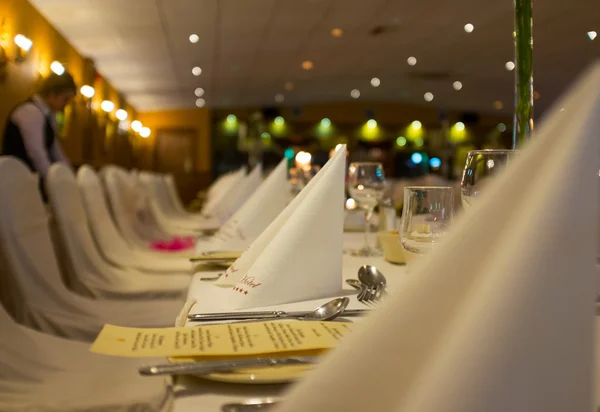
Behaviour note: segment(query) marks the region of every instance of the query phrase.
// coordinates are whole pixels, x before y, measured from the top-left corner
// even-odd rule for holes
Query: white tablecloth
[[[286,385],[248,385],[220,383],[189,377],[180,377],[177,381],[176,399],[174,412],[215,412],[220,411],[223,404],[242,401],[255,398],[279,397],[286,388]],[[374,258],[355,257],[345,254],[343,258],[343,279],[357,278],[357,269],[364,264],[375,265],[386,277],[388,285],[391,290],[399,286],[402,280],[409,275],[407,266],[390,264],[380,257]],[[199,302],[188,313],[195,313],[216,311],[221,297],[217,288],[212,286],[212,282],[199,281],[202,274],[196,274],[193,279],[188,294],[188,299],[194,299]],[[288,304],[275,307],[266,307],[263,309],[292,310],[312,310],[328,299],[321,299],[313,301]],[[363,241],[363,233],[345,233],[344,238],[345,248],[357,248],[361,246]],[[340,295],[347,294],[351,296],[353,289],[344,283]],[[366,308],[363,304],[358,303],[356,299],[352,299],[349,308]],[[596,366],[597,376],[600,376],[600,351],[597,351]],[[597,328],[596,339],[600,342],[600,316],[596,321]],[[600,380],[598,380],[596,393],[600,395]]]

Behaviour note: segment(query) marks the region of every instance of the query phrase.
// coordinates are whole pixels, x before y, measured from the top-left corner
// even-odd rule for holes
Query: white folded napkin
[[[214,185],[209,188],[206,201],[202,209],[202,214],[206,216],[210,216],[218,205],[219,202],[228,191],[246,176],[247,168],[242,166],[238,171],[227,174],[221,179],[217,179]]]
[[[209,250],[245,250],[279,214],[283,211],[290,200],[290,188],[287,176],[287,159],[284,158],[237,212],[227,221],[213,237],[206,241],[198,241],[196,245],[196,252],[200,253]]]
[[[593,362],[595,281],[594,277],[598,191],[597,185],[600,111],[600,68],[598,64],[548,116],[519,157],[488,186],[477,204],[462,216],[442,244],[413,267],[408,278],[373,315],[355,328],[321,365],[292,389],[278,411],[287,412],[318,410],[333,412],[366,410],[404,412],[556,412],[593,410]]]
[[[216,284],[230,287],[230,297],[226,300],[232,309],[253,307],[333,296],[341,291],[344,185],[346,149],[344,145],[329,161],[304,189],[279,215],[240,258],[226,272]]]
[[[262,167],[259,163],[250,173],[239,180],[225,193],[215,205],[211,213],[211,215],[218,219],[223,224],[240,208],[256,189],[260,186],[262,177]]]

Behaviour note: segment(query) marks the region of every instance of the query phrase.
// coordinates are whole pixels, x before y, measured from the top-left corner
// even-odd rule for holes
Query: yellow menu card
[[[295,321],[279,322],[235,323],[192,327],[152,328],[134,328],[105,325],[89,350],[96,353],[126,357],[197,356],[237,356],[328,349],[336,346],[338,341],[350,331],[352,324],[340,322]]]

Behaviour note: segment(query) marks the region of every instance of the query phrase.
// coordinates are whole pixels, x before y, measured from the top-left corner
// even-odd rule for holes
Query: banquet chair
[[[169,196],[162,184],[162,179],[157,177],[153,174],[146,172],[141,172],[138,176],[140,184],[146,191],[148,201],[148,205],[151,213],[161,229],[168,233],[197,237],[201,235],[203,230],[217,230],[221,224],[217,220],[203,217],[199,215],[182,216],[177,213],[171,203]]]
[[[142,364],[141,360],[116,358],[90,353],[88,343],[77,342],[41,333],[15,323],[0,304],[0,410],[4,412],[45,411],[67,412],[142,411],[166,412],[172,409],[173,399],[170,379],[147,379],[137,375],[137,370]]]
[[[127,242],[122,236],[112,218],[100,179],[94,170],[88,166],[81,166],[77,173],[77,181],[82,194],[90,228],[99,250],[106,260],[115,266],[127,268],[131,267],[146,273],[163,273],[168,275],[175,274],[190,274],[190,264],[188,258],[177,254],[169,254],[151,250],[147,247]]]
[[[158,227],[166,233],[177,235],[182,235],[196,237],[200,236],[202,228],[200,221],[191,218],[187,219],[178,215],[170,208],[169,199],[165,197],[166,194],[156,184],[155,177],[151,174],[147,172],[143,172],[138,175],[140,185],[146,193],[148,208],[152,216],[157,223]],[[206,228],[214,229],[218,229],[219,225],[215,220],[212,226]],[[210,223],[206,218],[206,223]]]
[[[74,174],[68,166],[56,162],[49,170],[46,179],[46,188],[52,209],[52,221],[57,237],[55,244],[61,253],[63,265],[63,271],[67,276],[71,288],[79,293],[97,298],[118,299],[183,298],[191,281],[188,274],[165,276],[158,274],[148,274],[132,268],[112,265],[105,260],[99,251],[91,233],[82,196]]]
[[[0,251],[1,257],[0,278],[3,288],[9,286],[11,290],[3,290],[2,297],[13,294],[19,297],[18,301],[12,300],[13,316],[17,322],[50,334],[81,340],[92,340],[106,323],[137,327],[162,327],[172,325],[181,307],[180,301],[125,302],[117,301],[99,301],[83,297],[67,289],[62,279],[51,240],[48,225],[48,217],[38,189],[38,179],[24,164],[15,158],[3,157],[0,161]]]
[[[133,180],[125,170],[111,165],[102,168],[100,173],[112,215],[117,227],[124,238],[130,243],[143,247],[148,247],[151,242],[166,240],[172,236],[162,231],[152,222],[146,206],[145,194],[138,188]]]

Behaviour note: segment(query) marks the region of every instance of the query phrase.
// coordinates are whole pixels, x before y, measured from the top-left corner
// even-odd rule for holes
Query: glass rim
[[[454,187],[452,186],[405,186],[404,189],[415,190],[432,190],[430,189],[443,190],[454,189]]]
[[[473,150],[468,152],[467,155],[476,154],[491,154],[506,153],[510,154],[511,153],[518,153],[519,151],[520,150],[506,149],[479,149],[477,150]]]

